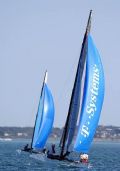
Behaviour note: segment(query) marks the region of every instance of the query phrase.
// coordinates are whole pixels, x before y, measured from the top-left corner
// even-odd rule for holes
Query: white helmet
[[[81,154],[80,157],[82,159],[87,159],[88,161],[88,155],[86,154]]]

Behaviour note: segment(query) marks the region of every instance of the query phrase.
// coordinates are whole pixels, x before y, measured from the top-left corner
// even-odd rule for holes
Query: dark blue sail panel
[[[39,131],[41,127],[41,123],[43,115],[43,111],[44,99],[45,90],[43,86],[42,93],[41,94],[39,103],[38,108],[36,120],[34,131],[33,141],[32,144],[32,148],[35,148],[35,145],[38,138]]]
[[[34,137],[33,142],[33,146],[31,147],[38,149],[42,149],[44,147],[48,137],[51,131],[53,125],[54,117],[54,104],[52,95],[46,84],[44,84],[43,90],[43,94],[40,101],[40,104],[38,112],[38,117],[37,117],[38,119],[36,124]]]
[[[66,142],[67,146],[67,150],[70,145],[72,141],[74,134],[76,126],[76,124],[78,116],[79,110],[80,96],[81,90],[80,92],[81,88],[81,84],[80,69],[80,65],[78,65],[78,70],[77,77],[75,85],[74,93],[71,105],[71,109],[70,112],[71,112],[68,125],[67,140]]]
[[[80,125],[79,125],[77,137],[74,146],[74,150],[78,152],[88,152],[96,130],[98,123],[101,111],[104,97],[104,76],[103,69],[100,57],[98,52],[96,48],[90,35],[88,35],[88,40],[87,38],[88,44],[86,58],[86,72],[85,85],[84,90],[82,107],[81,114],[82,118],[80,118]]]
[[[62,151],[68,151],[73,139],[75,132],[75,131],[78,117],[80,105],[81,88],[82,82],[82,78],[84,67],[85,62],[86,58],[85,53],[86,55],[86,42],[84,42],[84,43],[82,47],[79,60],[78,64],[77,71],[75,79],[75,81],[72,92],[69,108],[68,115],[67,117],[65,126],[62,137],[60,142],[60,146],[61,146],[63,150]],[[84,37],[84,41],[85,41],[85,39]],[[64,149],[65,146],[65,150]]]

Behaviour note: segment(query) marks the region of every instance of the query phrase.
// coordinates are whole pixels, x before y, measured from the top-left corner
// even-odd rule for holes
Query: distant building
[[[23,136],[23,133],[17,133],[17,136]]]
[[[7,137],[10,135],[8,133],[4,133],[4,136]]]

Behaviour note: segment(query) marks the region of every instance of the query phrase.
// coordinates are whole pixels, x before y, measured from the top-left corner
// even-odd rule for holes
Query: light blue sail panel
[[[104,96],[104,76],[103,69],[99,54],[96,48],[90,35],[88,35],[88,40],[87,38],[88,43],[86,60],[86,74],[84,90],[82,107],[81,114],[82,118],[80,120],[80,125],[79,125],[77,137],[74,146],[74,150],[78,152],[83,152],[87,153],[89,150],[89,148],[93,139],[98,123],[102,107]]]
[[[38,118],[36,123],[35,134],[33,142],[33,146],[32,147],[36,149],[42,149],[44,147],[50,133],[53,125],[54,117],[54,104],[52,95],[46,84],[44,84],[43,90],[43,94],[40,101],[40,104],[38,112],[38,117],[36,118]]]

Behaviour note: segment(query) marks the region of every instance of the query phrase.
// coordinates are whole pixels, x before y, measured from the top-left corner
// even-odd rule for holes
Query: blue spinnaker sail
[[[82,107],[81,112],[81,116],[79,126],[76,140],[74,146],[74,151],[87,153],[89,150],[89,148],[93,139],[98,123],[102,107],[104,96],[104,76],[103,69],[100,57],[98,52],[96,48],[90,35],[89,33],[86,42],[87,40],[87,44],[86,63],[86,72],[84,89]]]
[[[44,147],[48,137],[51,131],[53,125],[54,117],[54,104],[52,95],[46,83],[45,82],[42,90],[42,93],[40,98],[39,107],[38,105],[38,110],[35,127],[34,135],[33,139],[32,148],[37,149],[42,149]]]

